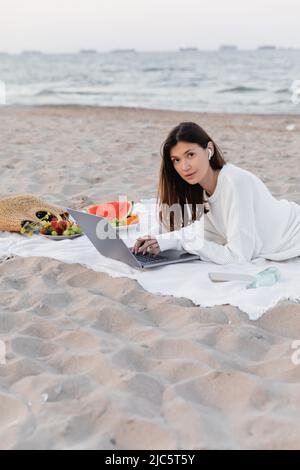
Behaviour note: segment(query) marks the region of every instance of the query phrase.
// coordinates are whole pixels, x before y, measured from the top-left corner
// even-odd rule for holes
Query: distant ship
[[[26,50],[22,51],[22,54],[25,55],[41,55],[42,53],[41,51],[35,50]]]
[[[80,53],[83,54],[96,54],[97,52],[97,50],[93,49],[84,49],[80,50]]]
[[[129,48],[127,49],[114,49],[110,51],[113,53],[122,53],[135,52],[133,53],[138,52],[133,48]]]
[[[179,51],[184,52],[196,51],[200,50],[196,47],[186,47],[182,46],[184,47],[179,47]]]
[[[258,48],[256,49],[263,50],[272,50],[276,49],[276,46],[272,45],[261,45],[263,46],[258,46]]]
[[[237,46],[235,45],[221,45],[219,48],[219,50],[229,50],[229,51],[233,50],[237,50]]]

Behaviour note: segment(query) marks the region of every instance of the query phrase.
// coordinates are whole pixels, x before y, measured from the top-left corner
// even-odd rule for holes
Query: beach
[[[6,364],[0,364],[0,449],[300,449],[300,366],[292,361],[293,343],[300,339],[300,304],[288,301],[281,302],[256,321],[250,321],[245,313],[230,305],[204,308],[194,305],[189,299],[149,294],[135,281],[89,270],[78,264],[64,264],[48,257],[10,258],[0,264],[1,293],[0,340],[6,344]],[[182,121],[194,121],[204,128],[221,148],[227,161],[253,172],[264,181],[274,196],[300,203],[300,115],[201,113],[118,107],[69,106],[0,107],[1,149],[1,197],[20,194],[31,194],[63,207],[83,208],[95,202],[117,200],[121,193],[133,201],[156,196],[160,159],[160,148],[170,129]]]

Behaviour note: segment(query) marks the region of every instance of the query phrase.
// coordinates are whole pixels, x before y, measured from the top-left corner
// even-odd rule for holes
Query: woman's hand
[[[157,255],[160,251],[159,245],[156,239],[149,235],[148,235],[141,237],[137,238],[136,242],[132,249],[132,253],[138,253],[142,252],[143,254],[148,253],[153,255]]]

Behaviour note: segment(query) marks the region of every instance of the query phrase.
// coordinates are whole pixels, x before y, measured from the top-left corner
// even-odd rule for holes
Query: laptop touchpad
[[[177,259],[188,258],[193,255],[191,255],[191,254],[181,250],[169,249],[171,250],[167,250],[160,252],[161,255],[169,259]]]

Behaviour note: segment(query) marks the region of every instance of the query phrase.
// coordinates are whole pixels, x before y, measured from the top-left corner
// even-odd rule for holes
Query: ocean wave
[[[91,96],[98,95],[102,95],[107,93],[100,91],[93,91],[69,90],[58,90],[44,89],[33,95],[34,96],[39,96],[60,95],[75,95],[86,96],[93,95]]]
[[[265,89],[263,88],[252,87],[242,86],[237,86],[235,87],[227,88],[219,90],[218,89],[218,93],[243,93],[250,92],[265,91]]]
[[[275,90],[275,93],[281,94],[285,94],[286,93],[291,94],[291,90],[288,88],[280,88],[282,89]]]
[[[148,68],[143,68],[142,71],[145,72],[160,72],[164,70],[161,68],[154,67],[150,67]]]

